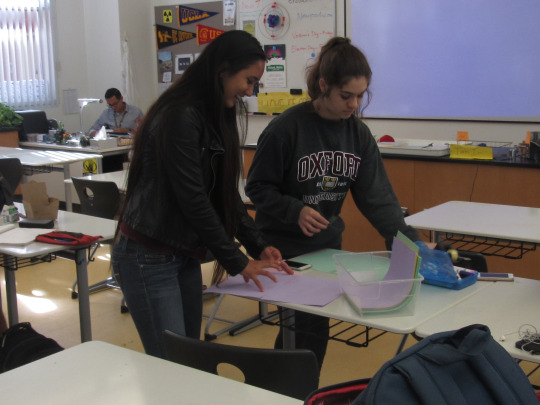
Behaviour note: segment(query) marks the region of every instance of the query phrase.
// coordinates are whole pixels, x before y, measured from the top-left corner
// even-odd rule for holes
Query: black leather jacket
[[[225,230],[212,202],[212,193],[215,189],[216,174],[220,169],[224,151],[220,138],[201,113],[192,107],[185,107],[175,115],[177,133],[167,137],[167,146],[158,154],[155,135],[157,130],[155,125],[144,147],[143,170],[125,210],[123,221],[133,229],[180,251],[189,254],[202,247],[207,248],[227,271],[234,276],[245,268],[249,259],[240,249],[240,245],[227,235]],[[267,246],[252,219],[248,214],[237,191],[235,191],[238,201],[236,208],[240,213],[240,222],[236,237],[252,257],[259,258],[261,251]]]

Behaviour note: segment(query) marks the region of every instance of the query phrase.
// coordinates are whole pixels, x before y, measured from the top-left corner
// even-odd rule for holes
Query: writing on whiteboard
[[[308,13],[298,12],[297,15],[297,20],[300,21],[306,19],[317,19],[319,18],[332,19],[336,16],[333,13],[320,11],[321,12],[315,13]]]
[[[329,39],[333,37],[334,33],[330,31],[325,30],[321,31],[317,32],[319,31],[309,30],[311,31],[303,32],[293,32],[290,36],[294,39],[311,38],[315,38],[317,39],[322,38],[320,37]]]

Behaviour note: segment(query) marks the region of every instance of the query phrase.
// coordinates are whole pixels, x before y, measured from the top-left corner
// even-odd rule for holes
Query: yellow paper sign
[[[468,133],[467,131],[458,131],[457,134],[457,141],[467,141],[469,140]]]
[[[493,159],[493,149],[490,147],[451,144],[450,147],[450,158],[459,159],[479,159],[488,160]]]
[[[172,9],[165,9],[167,10],[163,10],[163,23],[167,24],[171,24],[173,21],[172,13]]]
[[[93,158],[95,159],[87,159],[83,161],[83,172],[86,174],[97,174],[98,172],[98,168],[97,159]]]
[[[292,95],[288,92],[272,92],[270,93],[259,93],[257,97],[258,105],[258,111],[264,113],[271,114],[284,112],[288,108],[300,103],[311,100],[306,92],[304,92],[300,95]]]

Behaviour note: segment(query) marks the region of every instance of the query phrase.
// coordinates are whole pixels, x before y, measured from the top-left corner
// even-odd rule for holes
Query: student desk
[[[481,290],[419,325],[416,329],[417,336],[424,337],[442,331],[458,329],[471,324],[485,324],[490,328],[492,335],[514,358],[533,362],[540,363],[540,355],[533,355],[515,347],[515,342],[520,340],[518,333],[520,326],[527,324],[533,326],[540,331],[540,281],[516,277],[514,282],[488,282],[489,287]],[[502,336],[506,338],[503,342],[499,340]],[[485,282],[476,282],[480,284]]]
[[[296,310],[354,324],[373,328],[385,331],[404,335],[397,352],[401,351],[408,334],[412,333],[423,323],[482,290],[488,288],[490,282],[476,283],[459,291],[423,284],[421,285],[419,294],[416,299],[414,315],[401,315],[395,311],[382,314],[365,314],[361,316],[349,303],[343,295],[325,306],[321,307],[282,302],[263,301],[286,309],[287,314],[282,317],[290,320],[284,326],[291,326],[294,321],[290,310]],[[331,249],[324,250],[292,259],[310,263],[309,256],[316,253],[321,258],[321,251],[328,256],[321,261],[327,262],[336,251]],[[289,329],[284,327],[284,348],[291,349],[295,348],[294,333]],[[303,275],[323,277],[337,277],[337,275],[317,270],[317,266],[314,261],[312,269],[303,271]]]
[[[301,405],[302,401],[223,377],[211,374],[134,351],[102,342],[94,341],[79,345],[10,371],[0,375],[0,383],[3,403],[14,405],[23,404],[77,405],[158,404],[207,404],[236,405],[240,404],[261,405],[266,404]]]
[[[83,161],[89,159],[96,159],[98,164],[97,170],[99,174],[102,170],[101,161],[102,155],[98,154],[94,154],[70,152],[46,150],[36,150],[16,148],[0,147],[0,158],[18,158],[21,162],[24,168],[24,174],[29,175],[36,173],[47,173],[58,170],[63,171],[64,175],[64,179],[71,179],[70,168],[70,164]],[[71,212],[72,208],[71,187],[65,184],[66,209]],[[54,166],[62,166],[61,170]]]
[[[125,192],[127,187],[127,182],[128,170],[123,170],[119,171],[102,173],[85,176],[84,178],[88,180],[105,181],[110,181],[115,182],[120,192]],[[64,180],[67,186],[71,187],[73,183],[72,179],[70,178]]]
[[[5,270],[6,293],[9,325],[18,324],[18,316],[15,272],[22,267],[32,264],[32,259],[45,257],[64,250],[76,250],[75,266],[77,277],[79,296],[78,296],[81,337],[81,342],[92,340],[88,284],[87,263],[87,250],[88,246],[75,248],[71,246],[33,242],[25,246],[0,244],[0,253],[4,256],[1,264]],[[59,210],[55,229],[82,233],[95,236],[100,235],[105,239],[110,239],[115,235],[116,221]],[[16,203],[19,212],[25,212],[22,204]],[[38,260],[36,264],[42,261]]]
[[[54,143],[34,142],[27,142],[19,142],[20,146],[31,149],[61,150],[66,151],[83,153],[98,154],[105,156],[109,156],[121,154],[127,154],[132,149],[132,145],[109,147],[103,147],[91,146],[83,147],[79,145],[59,145]]]
[[[31,149],[64,150],[62,151],[90,154],[99,154],[103,156],[103,163],[104,171],[119,170],[123,167],[119,164],[127,160],[127,156],[132,149],[132,145],[112,146],[81,146],[77,143],[73,144],[61,144],[41,142],[19,142],[20,146]]]
[[[438,241],[449,235],[450,240],[459,244],[455,247],[460,250],[459,243],[461,238],[463,246],[476,245],[472,250],[490,255],[504,256],[510,258],[519,258],[529,250],[535,250],[536,246],[540,244],[540,209],[536,208],[460,201],[449,201],[404,218],[407,224],[416,228],[434,231],[434,240]]]

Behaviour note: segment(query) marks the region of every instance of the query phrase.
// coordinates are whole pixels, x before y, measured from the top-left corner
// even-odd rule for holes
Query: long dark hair
[[[221,76],[231,76],[260,60],[266,60],[265,54],[258,40],[248,33],[240,30],[232,30],[222,34],[212,41],[185,71],[151,106],[142,121],[135,137],[127,184],[126,197],[123,205],[122,214],[132,195],[143,168],[143,159],[144,145],[148,142],[151,132],[155,133],[158,178],[160,190],[164,186],[162,173],[167,162],[163,157],[167,155],[166,140],[168,136],[182,136],[181,129],[174,128],[174,116],[182,106],[193,106],[203,114],[220,137],[225,151],[221,169],[216,180],[218,186],[214,206],[229,236],[234,237],[238,223],[237,194],[238,180],[242,172],[242,162],[240,146],[245,140],[247,129],[247,119],[245,113],[240,135],[237,120],[237,106],[228,109],[224,103]],[[213,278],[222,279],[224,271],[218,263]],[[244,113],[246,107],[240,101],[239,106]]]
[[[327,42],[321,49],[320,53],[314,64],[309,66],[306,71],[306,78],[308,94],[312,100],[325,96],[335,87],[339,88],[346,84],[351,78],[365,77],[368,82],[368,87],[366,101],[362,106],[362,110],[366,108],[371,97],[369,90],[369,85],[371,81],[372,71],[365,55],[356,47],[351,44],[350,38],[340,37],[334,37]],[[320,77],[324,79],[328,86],[327,93],[323,94],[320,87],[319,82]]]

